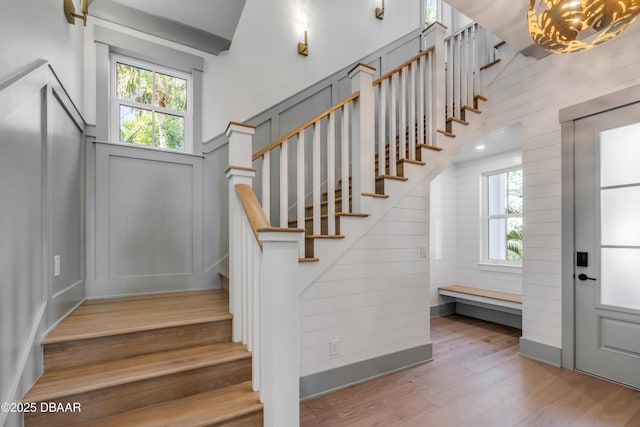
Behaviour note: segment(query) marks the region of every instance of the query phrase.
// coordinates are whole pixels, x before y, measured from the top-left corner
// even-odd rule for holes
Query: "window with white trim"
[[[488,173],[483,176],[484,186],[483,228],[485,229],[482,252],[484,261],[488,263],[517,266],[521,265],[523,252],[523,222],[522,218],[523,204],[522,169],[518,168]]]
[[[192,123],[192,80],[189,74],[184,73],[137,60],[117,55],[112,55],[111,66],[111,97],[112,101],[110,126],[111,132],[111,140],[115,142],[137,144],[164,149],[192,152]]]

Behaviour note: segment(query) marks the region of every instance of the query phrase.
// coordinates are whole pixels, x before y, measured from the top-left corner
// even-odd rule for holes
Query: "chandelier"
[[[562,53],[573,52],[591,48],[605,42],[614,37],[635,21],[640,11],[640,0],[529,0],[528,17],[528,28],[531,36],[535,43],[554,53]]]

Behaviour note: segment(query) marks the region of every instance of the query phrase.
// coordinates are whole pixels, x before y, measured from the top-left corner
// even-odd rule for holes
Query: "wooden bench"
[[[521,329],[522,321],[522,295],[513,293],[490,290],[459,284],[454,284],[438,287],[439,294],[448,297],[455,298],[456,308],[456,313],[467,316],[481,319]]]

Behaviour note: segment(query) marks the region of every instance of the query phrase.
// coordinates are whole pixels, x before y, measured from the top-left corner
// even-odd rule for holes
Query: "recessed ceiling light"
[[[477,145],[476,148],[476,150],[481,151],[479,150],[483,150],[487,147],[484,145]]]

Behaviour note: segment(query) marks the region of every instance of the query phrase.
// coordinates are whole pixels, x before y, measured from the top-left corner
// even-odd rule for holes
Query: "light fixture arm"
[[[382,0],[382,7],[380,8],[376,8],[375,10],[375,14],[376,18],[381,20],[384,19],[384,15],[385,7],[384,0]]]
[[[75,25],[75,18],[82,19],[85,27],[86,27],[88,11],[88,5],[87,0],[81,0],[81,14],[76,14],[74,5],[73,0],[64,0],[63,6],[64,10],[64,13],[69,24]]]

